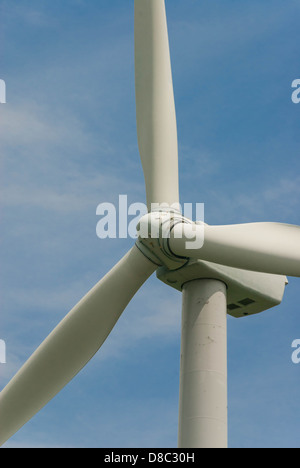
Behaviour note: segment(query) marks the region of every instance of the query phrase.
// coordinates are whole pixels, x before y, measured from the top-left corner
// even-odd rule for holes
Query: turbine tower
[[[281,303],[288,276],[300,277],[300,227],[276,223],[257,223],[222,226],[211,226],[182,217],[179,207],[178,158],[176,120],[165,6],[164,0],[135,0],[135,73],[138,145],[145,178],[148,214],[142,217],[137,227],[138,239],[135,245],[103,279],[96,284],[56,327],[2,391],[0,395],[0,446],[4,443],[45,405],[87,364],[104,342],[131,299],[149,277],[156,271],[158,279],[182,292],[182,318],[178,447],[183,448],[224,448],[228,446],[227,425],[227,314],[240,317],[258,313]]]

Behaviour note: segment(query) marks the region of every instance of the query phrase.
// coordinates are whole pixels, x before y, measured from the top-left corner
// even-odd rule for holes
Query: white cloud
[[[64,144],[68,148],[77,148],[82,151],[84,148],[88,151],[93,147],[93,141],[88,133],[83,126],[83,122],[75,118],[71,113],[71,109],[67,112],[61,109],[54,113],[50,106],[41,104],[29,99],[14,105],[9,103],[2,109],[0,133],[1,140],[1,144],[4,148],[11,147],[15,149],[26,151],[28,147],[35,152],[50,145]]]
[[[36,8],[28,3],[24,4],[21,2],[15,2],[4,0],[2,3],[2,9],[4,16],[5,20],[5,24],[11,21],[21,21],[22,23],[34,28],[44,28],[53,24],[54,19],[50,19],[40,8]]]

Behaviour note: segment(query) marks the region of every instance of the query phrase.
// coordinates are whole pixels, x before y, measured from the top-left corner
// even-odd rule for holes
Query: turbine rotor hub
[[[171,211],[157,211],[146,214],[140,220],[137,226],[138,239],[136,245],[146,257],[159,266],[164,266],[170,270],[175,270],[183,266],[188,263],[189,259],[188,257],[180,257],[174,254],[171,250],[169,244],[170,235],[173,228],[178,224],[182,224],[182,226],[194,223],[189,219],[184,217],[177,211],[169,210]]]

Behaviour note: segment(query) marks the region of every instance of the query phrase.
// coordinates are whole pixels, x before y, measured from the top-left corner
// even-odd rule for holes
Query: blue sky
[[[137,147],[135,112],[133,34],[133,0],[22,0],[0,0],[0,79],[6,80],[7,104],[0,105],[1,193],[1,294],[0,339],[6,340],[8,364],[0,365],[0,389],[4,386],[53,328],[75,304],[132,246],[133,239],[99,239],[96,235],[96,207],[103,202],[117,203],[119,194],[128,194],[128,202],[145,202],[144,180]],[[166,0],[178,126],[181,203],[205,202],[205,221],[211,225],[261,221],[277,221],[300,225],[300,106],[291,101],[293,79],[300,79],[299,42],[300,0],[246,1],[229,0],[225,1]],[[176,447],[177,435],[181,294],[158,281],[154,274],[129,305],[101,350],[74,380],[43,410],[6,443],[5,447]],[[228,317],[229,415],[229,447],[299,447],[300,406],[299,401],[300,367],[291,362],[292,342],[300,337],[299,279],[290,278],[283,304],[260,315],[239,320]]]

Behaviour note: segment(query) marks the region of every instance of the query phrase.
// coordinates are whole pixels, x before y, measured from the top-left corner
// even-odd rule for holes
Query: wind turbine
[[[178,447],[227,447],[227,342],[226,323],[227,313],[239,317],[257,313],[281,303],[287,282],[286,275],[300,277],[300,227],[275,223],[255,223],[239,225],[211,226],[184,218],[179,209],[178,160],[176,121],[166,17],[164,0],[135,0],[135,53],[137,128],[139,148],[145,178],[148,214],[141,218],[137,228],[139,235],[137,242],[119,262],[67,315],[39,347],[0,394],[0,446],[4,443],[45,405],[78,373],[100,348],[131,299],[155,270],[159,279],[182,292],[183,296]],[[155,203],[163,207],[155,211],[151,210]]]

